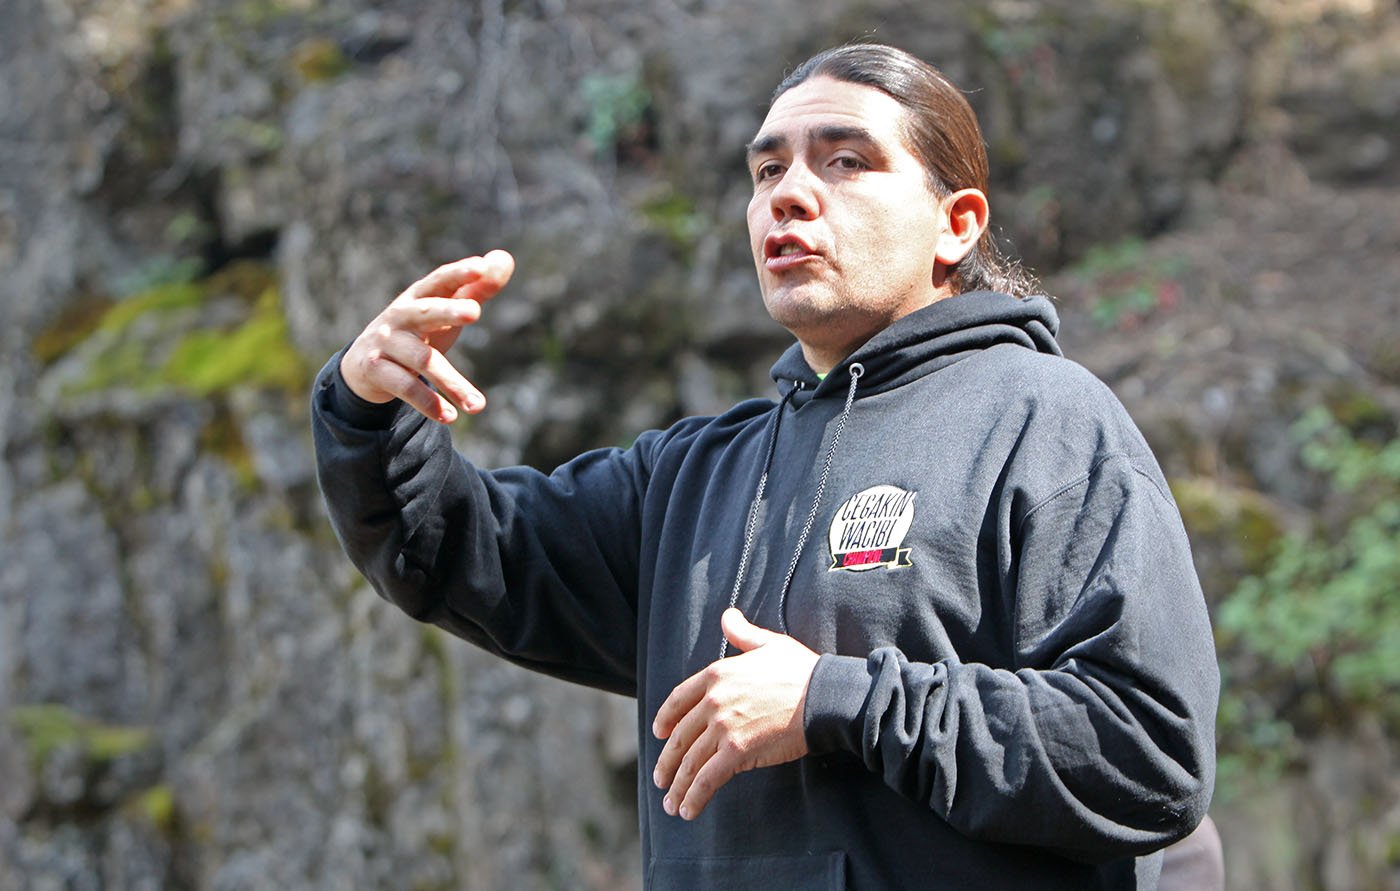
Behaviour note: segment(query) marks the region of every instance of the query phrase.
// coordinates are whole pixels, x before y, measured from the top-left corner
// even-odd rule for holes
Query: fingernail
[[[476,411],[484,406],[484,400],[478,395],[469,395],[464,398],[465,406],[470,410]]]
[[[665,788],[663,783],[659,769],[658,767],[653,774],[653,783],[659,788]]]
[[[663,799],[663,810],[669,815],[674,816],[676,812],[675,806],[671,798],[668,796]]]
[[[679,814],[682,819],[689,820],[691,819],[691,813],[689,807],[681,807]]]
[[[440,422],[450,424],[456,419],[457,415],[456,411],[449,406],[448,407],[444,407],[440,414]]]

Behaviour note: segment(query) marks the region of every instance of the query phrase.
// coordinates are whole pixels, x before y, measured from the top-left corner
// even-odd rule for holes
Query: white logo
[[[892,569],[910,566],[909,549],[900,547],[913,522],[916,493],[890,485],[880,485],[863,490],[846,501],[836,512],[829,533],[829,547],[832,558],[831,570],[865,571],[883,567]]]

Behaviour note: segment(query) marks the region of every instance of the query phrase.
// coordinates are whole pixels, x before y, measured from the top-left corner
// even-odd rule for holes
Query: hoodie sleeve
[[[1103,460],[1084,478],[1025,511],[1002,545],[1010,551],[1005,582],[1014,594],[1015,669],[949,660],[917,663],[895,648],[878,649],[865,658],[823,655],[811,679],[805,715],[807,737],[813,752],[849,750],[899,793],[926,804],[966,835],[984,840],[1039,846],[1078,860],[1101,862],[1152,852],[1189,833],[1205,815],[1214,779],[1214,720],[1220,682],[1207,615],[1178,511],[1157,477],[1121,456]]]
[[[359,399],[340,378],[338,355],[319,373],[312,396],[312,420],[319,481],[333,528],[350,559],[382,596],[416,619],[432,623],[527,668],[625,695],[636,695],[636,611],[641,495],[646,486],[649,449],[660,434],[645,434],[630,450],[608,449],[587,452],[548,475],[522,467],[487,472],[474,467],[455,451],[447,427],[431,422],[404,404],[375,405]]]

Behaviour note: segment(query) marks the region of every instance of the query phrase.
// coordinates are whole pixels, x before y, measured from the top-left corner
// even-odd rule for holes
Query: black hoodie
[[[1153,889],[1160,858],[1144,856],[1189,833],[1205,813],[1212,787],[1218,675],[1205,607],[1178,512],[1145,441],[1105,385],[1059,354],[1050,302],[975,292],[936,303],[893,323],[820,381],[794,345],[773,368],[782,401],[747,401],[719,417],[688,419],[641,436],[631,448],[590,451],[547,475],[525,468],[478,471],[453,450],[447,430],[403,406],[371,406],[348,392],[334,358],[319,376],[312,402],[320,478],[335,529],[350,556],[381,594],[410,613],[529,668],[638,698],[639,798],[647,888]],[[792,763],[738,774],[690,823],[666,815],[650,778],[662,746],[648,731],[658,708],[674,686],[724,653],[719,614],[733,601],[755,625],[789,633],[821,655],[809,685],[803,721],[811,754]]]

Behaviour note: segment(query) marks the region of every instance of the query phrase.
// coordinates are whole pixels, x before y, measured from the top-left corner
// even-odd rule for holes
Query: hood
[[[801,385],[792,400],[798,404],[830,394],[838,396],[846,391],[851,364],[860,363],[864,368],[859,387],[861,397],[883,392],[944,368],[975,352],[1006,342],[1039,352],[1062,355],[1055,338],[1059,319],[1049,298],[1042,296],[1019,298],[991,291],[977,291],[950,297],[906,315],[872,337],[821,380],[806,362],[799,344],[793,344],[774,365],[771,374],[784,398]]]

